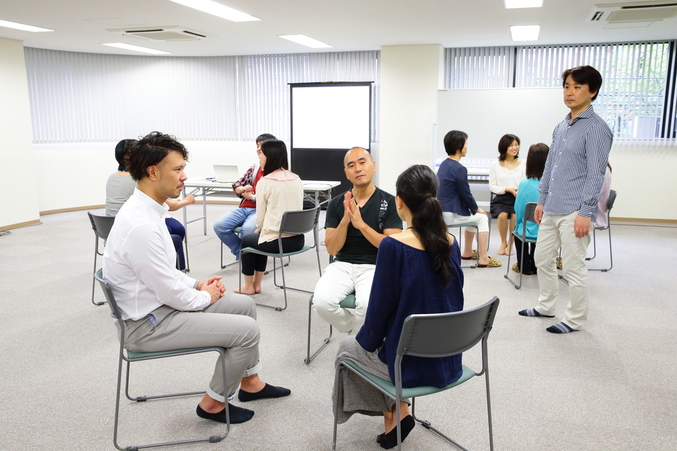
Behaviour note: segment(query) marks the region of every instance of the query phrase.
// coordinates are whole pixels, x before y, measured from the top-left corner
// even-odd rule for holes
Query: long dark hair
[[[283,141],[273,139],[264,141],[261,145],[261,150],[267,159],[264,166],[262,169],[264,176],[269,174],[281,168],[289,170],[286,144]]]
[[[414,232],[433,261],[433,268],[446,284],[453,278],[453,268],[450,259],[451,250],[447,228],[443,216],[441,205],[437,198],[438,181],[436,175],[427,165],[413,165],[400,174],[396,182],[396,194],[404,203],[413,215],[412,224]]]

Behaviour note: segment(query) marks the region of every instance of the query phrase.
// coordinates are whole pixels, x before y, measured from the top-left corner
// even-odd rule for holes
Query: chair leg
[[[105,301],[101,302],[95,302],[95,295],[96,279],[94,276],[97,271],[97,256],[100,255],[98,250],[99,240],[98,236],[95,235],[95,249],[94,262],[92,282],[92,290],[91,301],[94,305],[99,306],[105,304]]]
[[[593,249],[593,253],[592,257],[586,257],[586,260],[591,260],[595,259],[596,255],[596,230],[597,229],[593,228]]]
[[[315,350],[311,355],[311,329],[313,298],[312,295],[309,301],[308,324],[307,351],[307,356],[304,360],[304,364],[309,364],[326,346],[330,341],[332,337],[333,329],[330,323],[329,328],[329,333],[328,337],[324,338],[321,344]]]
[[[510,264],[511,256],[509,253],[508,258],[506,273],[504,277],[508,280],[514,285],[516,289],[520,289],[522,284],[523,268],[519,267],[519,283],[515,283],[509,276],[511,268]],[[520,256],[522,264],[524,263],[524,255],[525,247],[529,244],[524,240],[521,247]],[[519,239],[521,238],[515,237],[513,239]]]
[[[613,267],[613,258],[612,245],[611,232],[611,228],[610,223],[607,227],[609,244],[609,248],[610,266],[607,268],[589,268],[589,271],[597,271],[606,272],[610,271]],[[595,243],[595,229],[593,229],[593,243]],[[594,256],[591,258],[586,258],[586,260],[593,260]],[[595,249],[595,256],[596,254],[596,247]]]
[[[118,443],[119,420],[122,376],[123,357],[119,357],[117,388],[114,427],[114,444],[117,449],[123,451],[172,445],[177,445],[208,441],[211,443],[217,443],[226,438],[230,430],[230,419],[228,409],[226,409],[226,430],[224,434],[195,439],[191,439],[150,444],[121,447]],[[162,395],[131,397],[129,394],[129,388],[130,368],[131,362],[127,360],[125,382],[125,393],[127,398],[132,401],[140,402],[144,402],[151,399],[159,399],[204,394],[204,391],[197,391]],[[227,386],[225,359],[221,358],[222,370],[224,386]],[[226,350],[222,349],[218,351],[222,357]],[[217,352],[217,349],[212,350]]]

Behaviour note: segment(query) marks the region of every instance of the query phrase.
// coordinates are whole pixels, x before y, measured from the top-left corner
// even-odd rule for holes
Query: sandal
[[[498,267],[502,266],[502,262],[496,259],[491,256],[488,256],[489,262],[489,263],[485,265],[479,264],[478,263],[477,267]]]
[[[462,260],[477,260],[478,258],[477,250],[475,249],[473,249],[473,252],[471,257],[461,257]]]
[[[518,273],[520,272],[519,267],[517,263],[514,263],[511,268],[514,272],[518,272]]]

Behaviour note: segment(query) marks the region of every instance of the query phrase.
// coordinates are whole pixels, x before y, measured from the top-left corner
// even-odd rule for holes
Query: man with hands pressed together
[[[563,74],[563,86],[564,102],[571,112],[553,131],[553,140],[539,187],[539,199],[535,214],[535,222],[540,225],[534,258],[538,273],[540,295],[538,307],[519,311],[520,316],[554,318],[558,292],[558,278],[555,260],[561,246],[564,276],[569,283],[570,299],[562,321],[547,328],[548,332],[562,334],[580,330],[587,319],[589,292],[588,272],[585,259],[590,239],[590,230],[596,219],[598,202],[613,138],[612,133],[607,124],[595,113],[591,104],[597,96],[602,84],[602,78],[597,70],[587,65],[566,70]]]
[[[325,228],[325,243],[327,252],[335,257],[334,261],[329,265],[315,287],[313,302],[317,314],[341,332],[357,333],[363,323],[370,292],[379,244],[384,237],[402,231],[402,222],[397,214],[394,197],[374,185],[372,179],[377,166],[365,148],[355,147],[348,151],[344,159],[344,171],[348,180],[353,184],[352,190],[331,200],[327,208]],[[355,293],[356,301],[356,309],[343,309],[338,304],[350,293]]]
[[[287,389],[266,384],[257,376],[260,369],[258,345],[259,335],[255,305],[249,297],[228,292],[218,275],[199,282],[174,268],[176,253],[162,216],[167,209],[166,200],[178,196],[187,177],[184,172],[188,153],[183,145],[170,136],[154,132],[139,140],[129,151],[126,158],[127,168],[137,183],[134,193],[119,211],[105,247],[103,267],[104,277],[109,281],[127,327],[127,341],[129,350],[140,352],[152,352],[183,348],[214,346],[226,348],[227,384],[224,388],[221,361],[217,361],[213,376],[204,396],[197,407],[198,417],[221,422],[226,422],[225,407],[229,409],[231,423],[242,423],[252,418],[254,412],[228,403],[226,399],[240,387],[238,398],[241,402],[286,396],[291,392]]]

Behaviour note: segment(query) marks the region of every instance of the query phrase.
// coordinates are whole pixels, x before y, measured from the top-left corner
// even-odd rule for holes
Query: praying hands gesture
[[[364,231],[365,227],[368,227],[362,218],[359,206],[353,196],[351,191],[345,192],[344,201],[344,219],[346,219],[352,223],[353,227],[361,231]]]

